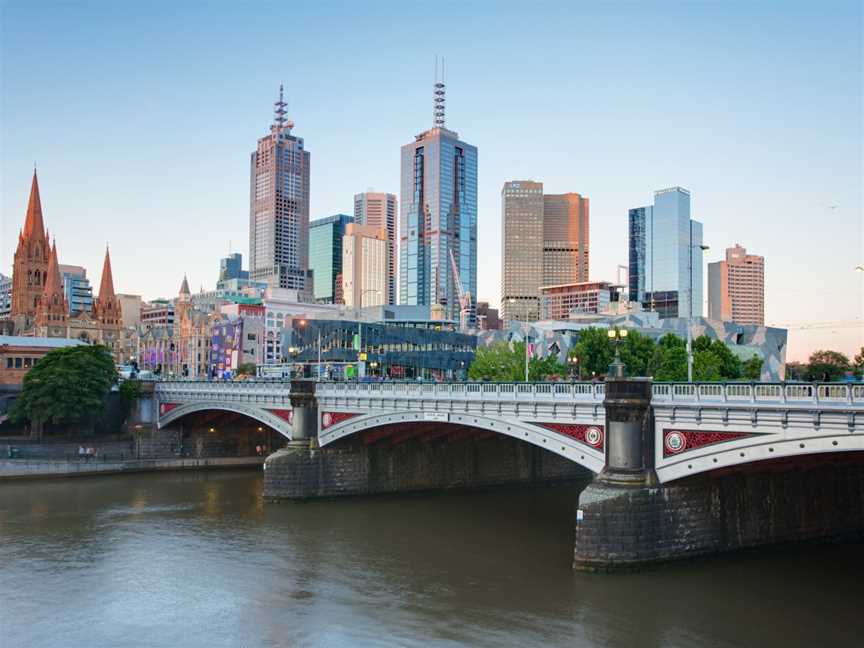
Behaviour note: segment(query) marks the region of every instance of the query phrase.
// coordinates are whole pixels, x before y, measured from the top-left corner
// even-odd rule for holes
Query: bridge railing
[[[822,406],[829,405],[851,405],[864,406],[864,385],[836,383],[825,384],[781,383],[653,383],[652,388],[652,402],[659,404],[671,403],[690,404],[702,403],[709,404],[730,404],[743,403]]]
[[[247,402],[285,402],[290,396],[290,383],[264,380],[230,381],[182,380],[174,381],[161,381],[156,384],[155,391],[157,398],[162,401],[186,402],[193,401],[222,401]]]
[[[316,393],[321,396],[384,397],[414,399],[479,400],[550,400],[561,399],[595,401],[602,401],[604,394],[604,383],[557,383],[553,382],[535,383],[522,383],[449,382],[433,383],[389,382],[322,382],[317,384]]]

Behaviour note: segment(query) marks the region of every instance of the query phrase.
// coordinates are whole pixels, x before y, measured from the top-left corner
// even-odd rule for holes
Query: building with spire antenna
[[[417,135],[412,143],[404,145],[401,150],[401,187],[399,259],[399,300],[401,304],[440,306],[446,319],[457,321],[460,315],[459,292],[453,268],[455,264],[464,291],[472,296],[470,323],[475,321],[477,285],[477,148],[459,139],[458,133],[447,128],[445,118],[446,88],[443,75],[439,78],[436,58],[436,73],[433,88],[433,127]]]
[[[269,287],[292,289],[305,296],[311,291],[308,267],[310,153],[304,149],[304,140],[292,134],[293,122],[287,118],[287,104],[280,84],[279,98],[274,105],[274,117],[269,134],[259,139],[256,151],[251,154],[250,171],[250,247],[249,276],[251,280],[266,283]]]

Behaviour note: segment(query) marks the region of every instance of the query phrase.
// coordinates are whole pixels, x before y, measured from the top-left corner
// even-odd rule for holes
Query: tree
[[[515,343],[513,349],[505,342],[500,342],[489,346],[478,348],[473,361],[469,367],[468,376],[470,380],[482,380],[498,382],[510,382],[524,380],[524,373],[525,343]]]
[[[251,362],[247,362],[245,363],[241,363],[237,368],[237,375],[244,375],[255,376],[257,367],[255,363]]]
[[[569,357],[578,357],[582,376],[589,378],[593,375],[602,375],[606,373],[614,357],[614,352],[606,329],[592,328],[580,330],[578,341],[571,348]]]
[[[655,380],[660,381],[685,381],[687,377],[687,354],[685,341],[672,334],[668,334],[659,339],[652,362],[652,373]]]
[[[505,342],[501,342],[490,346],[478,348],[473,361],[468,370],[468,376],[470,380],[483,380],[497,382],[517,382],[525,380],[525,342],[518,342],[510,345]],[[530,381],[540,381],[553,376],[562,376],[566,374],[566,367],[558,361],[556,355],[550,353],[541,358],[535,356],[528,361],[528,377]]]
[[[755,355],[754,355],[749,359],[742,363],[741,374],[744,379],[752,381],[759,381],[761,378],[761,374],[763,363],[763,359]]]
[[[72,424],[90,424],[97,418],[104,408],[106,400],[112,386],[117,380],[117,374],[113,359],[108,349],[100,345],[79,345],[50,351],[34,365],[24,378],[22,391],[12,408],[11,415],[13,421],[20,422],[27,420],[40,426],[45,423],[61,425]]]
[[[635,330],[630,330],[623,343],[621,344],[620,355],[622,361],[626,367],[626,372],[628,376],[646,376],[650,375],[650,369],[652,360],[656,349],[656,345],[653,339]]]
[[[862,346],[858,354],[854,358],[854,368],[856,373],[860,378],[864,373],[864,346]]]
[[[835,381],[840,379],[846,372],[851,370],[851,364],[847,356],[839,352],[828,350],[819,350],[810,355],[806,378],[813,381]]]
[[[723,373],[723,366],[721,358],[710,349],[695,352],[693,358],[693,380],[702,382],[719,381],[724,378]]]

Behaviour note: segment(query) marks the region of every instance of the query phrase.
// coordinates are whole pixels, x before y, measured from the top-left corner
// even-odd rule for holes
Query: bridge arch
[[[468,427],[491,432],[516,439],[554,453],[582,466],[595,473],[599,473],[605,465],[605,427],[602,420],[591,424],[575,424],[540,421],[525,421],[484,414],[423,411],[390,411],[373,414],[359,414],[324,411],[320,417],[319,445],[324,447],[344,438],[360,433],[386,427],[412,423],[437,424],[443,426]],[[595,442],[593,446],[586,441],[586,437]]]
[[[178,405],[163,414],[160,412],[158,419],[158,425],[160,429],[188,415],[199,412],[212,411],[222,411],[244,415],[269,427],[290,441],[293,437],[293,429],[290,421],[270,410],[241,403],[216,403],[210,402],[195,402]]]

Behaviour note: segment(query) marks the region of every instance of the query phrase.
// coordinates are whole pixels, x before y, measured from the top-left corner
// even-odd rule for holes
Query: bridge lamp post
[[[615,356],[613,361],[609,366],[608,373],[610,377],[621,379],[625,377],[624,371],[625,367],[620,358],[620,345],[628,334],[627,329],[609,329],[607,333],[615,348]]]
[[[567,360],[568,365],[570,370],[570,377],[572,383],[574,373],[578,373],[578,379],[581,380],[581,369],[578,356],[569,356]]]
[[[688,300],[689,304],[687,326],[687,358],[688,382],[693,382],[693,363],[692,340],[693,295],[693,249],[698,248],[703,252],[709,250],[709,246],[701,244],[692,244],[692,219],[690,225],[690,244],[688,249],[689,283]]]

